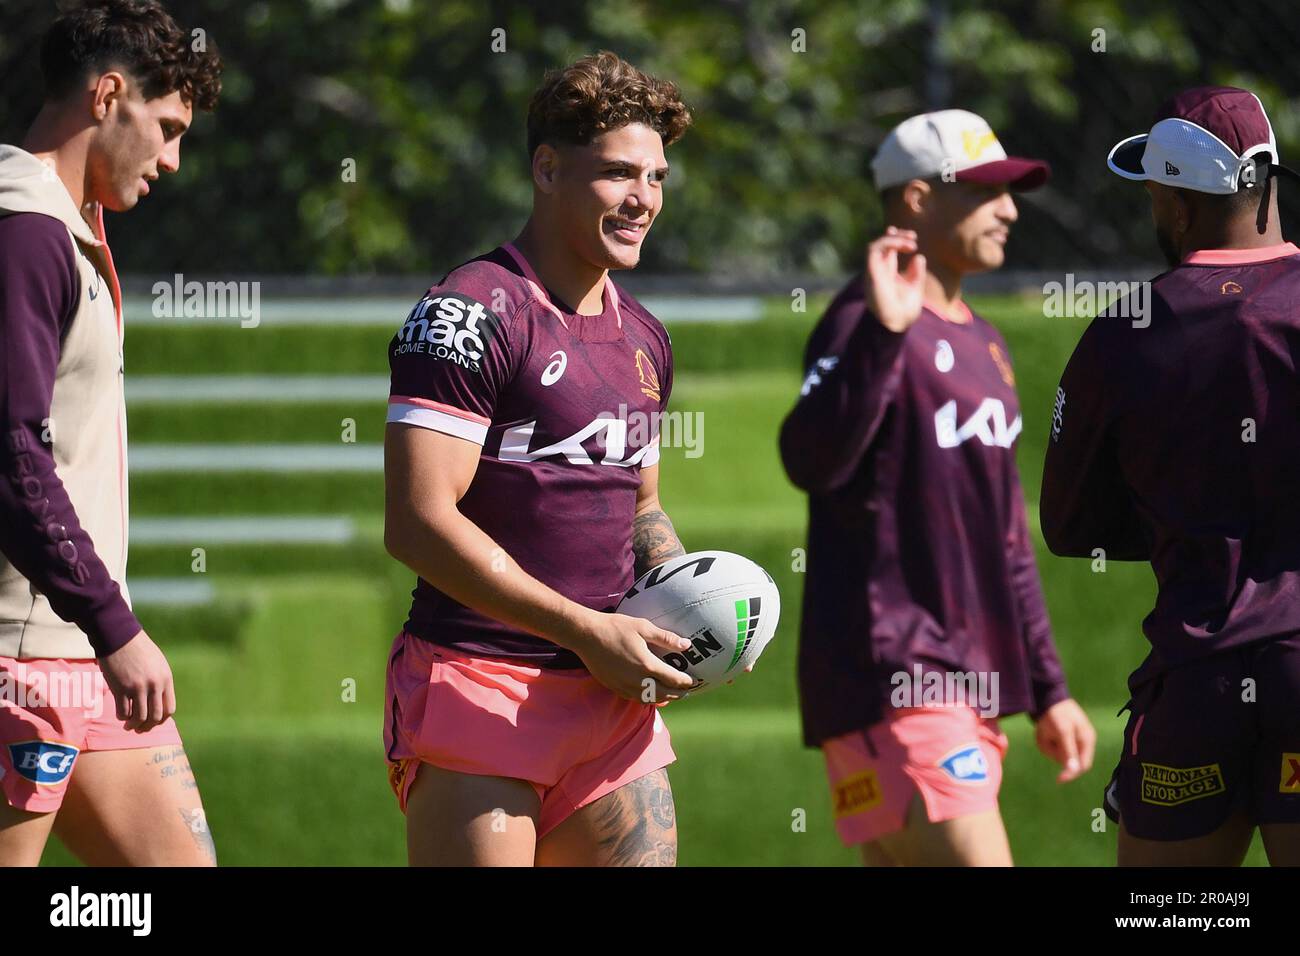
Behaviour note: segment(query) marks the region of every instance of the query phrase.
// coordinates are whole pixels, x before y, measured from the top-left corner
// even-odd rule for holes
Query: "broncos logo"
[[[660,401],[660,383],[655,369],[649,358],[642,350],[638,349],[635,354],[635,361],[642,393],[656,401]]]
[[[991,356],[1002,378],[1007,385],[1014,387],[1015,383],[1015,378],[1011,365],[997,344],[990,342],[988,348]]]

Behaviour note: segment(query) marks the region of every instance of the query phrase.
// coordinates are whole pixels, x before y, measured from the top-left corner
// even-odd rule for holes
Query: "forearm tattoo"
[[[634,517],[633,536],[633,549],[635,557],[635,575],[638,577],[653,567],[686,553],[668,516],[661,510],[652,510]]]

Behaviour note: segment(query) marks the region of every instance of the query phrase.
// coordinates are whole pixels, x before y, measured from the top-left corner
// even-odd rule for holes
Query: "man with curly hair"
[[[647,234],[663,206],[664,148],[680,138],[692,120],[674,85],[650,76],[605,51],[548,74],[529,106],[527,130],[534,200],[531,216],[517,239],[455,268],[427,292],[390,343],[391,392],[385,448],[387,549],[419,576],[412,608],[389,656],[385,737],[392,786],[406,815],[408,852],[412,865],[674,865],[677,849],[674,805],[665,767],[675,759],[657,704],[683,695],[692,681],[655,657],[650,648],[683,649],[689,642],[640,619],[609,613],[639,573],[685,552],[658,500],[658,421],[669,400],[673,370],[669,336],[651,313],[613,282],[609,271],[636,267]]]
[[[52,830],[74,854],[89,865],[204,865],[216,862],[197,787],[172,715],[177,706],[169,664],[132,612],[125,582],[128,515],[121,294],[104,230],[103,211],[126,212],[150,191],[150,183],[180,167],[180,140],[197,108],[213,110],[220,90],[220,59],[191,49],[190,38],[155,0],[91,0],[59,17],[44,38],[41,60],[46,89],[44,103],[21,147],[0,146],[0,573],[0,859],[0,865],[36,865]]]

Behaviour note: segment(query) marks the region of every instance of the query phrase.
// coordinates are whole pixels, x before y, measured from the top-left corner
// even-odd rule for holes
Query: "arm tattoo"
[[[669,518],[662,510],[652,510],[635,516],[633,526],[633,550],[635,557],[635,576],[638,577],[650,569],[671,559],[686,554]]]
[[[595,821],[602,865],[623,866],[675,866],[677,858],[677,836],[675,822],[675,808],[666,770],[661,769],[632,781],[598,801],[601,805]]]

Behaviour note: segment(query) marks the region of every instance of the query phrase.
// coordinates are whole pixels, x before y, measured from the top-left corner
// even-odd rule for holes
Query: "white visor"
[[[1184,119],[1169,118],[1157,122],[1147,134],[1140,134],[1121,141],[1111,151],[1107,159],[1108,168],[1129,180],[1148,180],[1205,193],[1226,195],[1236,193],[1240,182],[1251,183],[1256,163],[1276,161],[1276,147],[1271,141],[1248,148],[1240,157],[1230,147],[1208,130]],[[1247,168],[1253,172],[1242,175]]]

